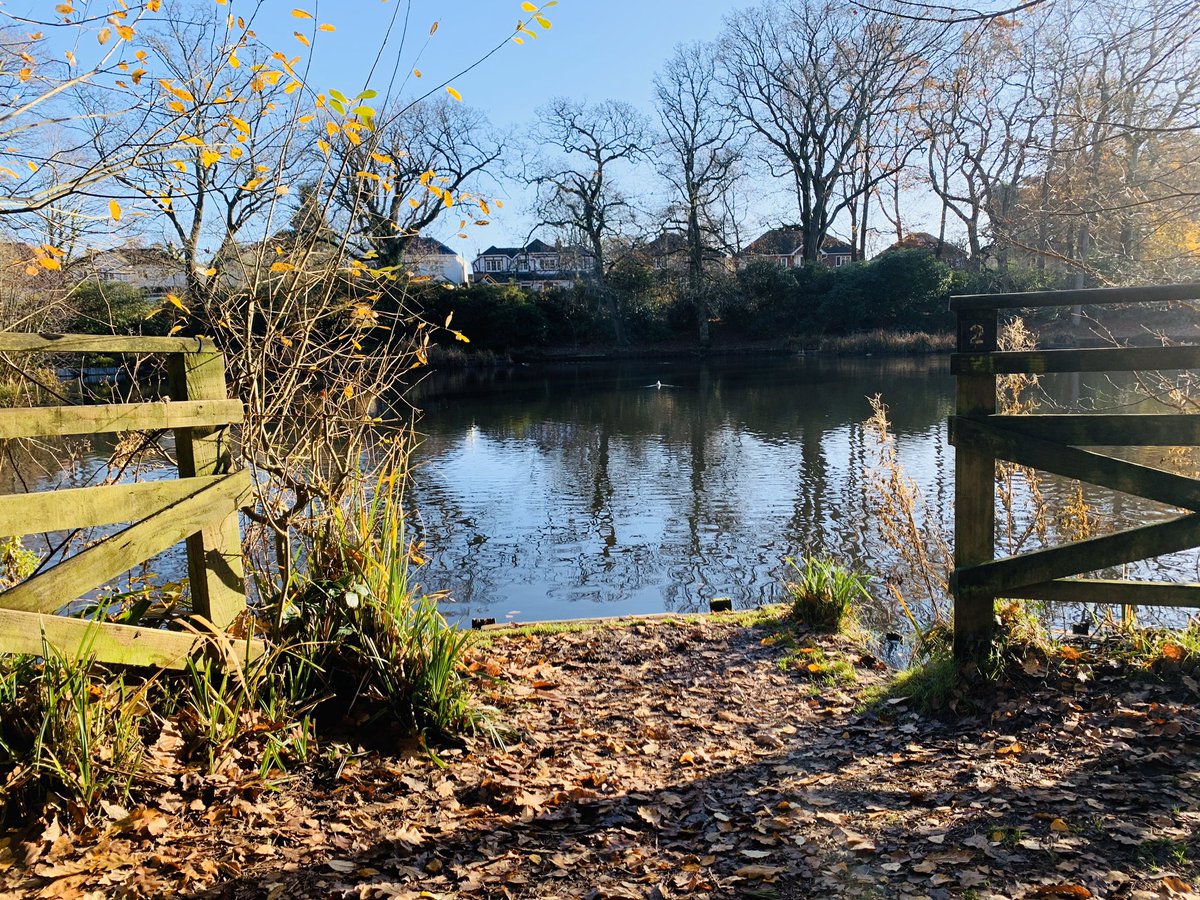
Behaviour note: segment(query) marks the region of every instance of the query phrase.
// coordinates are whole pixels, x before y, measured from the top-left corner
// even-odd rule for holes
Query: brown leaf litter
[[[108,807],[108,826],[74,836],[52,821],[35,833],[0,838],[0,898],[155,897],[230,898],[703,898],[946,897],[1185,898],[1200,881],[1200,727],[1190,686],[1130,678],[1126,669],[1078,661],[1078,676],[1001,698],[986,716],[949,722],[922,717],[899,702],[859,711],[863,691],[887,675],[841,638],[810,639],[829,657],[856,660],[858,681],[847,687],[830,687],[778,662],[784,651],[763,639],[766,632],[713,618],[694,623],[656,622],[629,628],[499,639],[472,657],[476,678],[512,730],[502,750],[478,740],[435,761],[423,754],[391,757],[365,753],[311,768],[269,792],[255,776],[178,774],[171,788],[130,808]]]

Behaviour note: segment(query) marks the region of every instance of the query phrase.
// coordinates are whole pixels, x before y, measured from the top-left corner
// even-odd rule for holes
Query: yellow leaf
[[[263,178],[254,178],[249,181],[243,186],[245,190],[252,191],[263,183]]]
[[[61,3],[55,6],[55,11],[63,15],[68,15],[74,11],[73,7],[71,3]]]
[[[64,55],[68,63],[72,67],[76,65],[76,59],[75,54],[71,51],[66,51]]]
[[[331,145],[322,139],[318,139],[316,143],[320,150],[328,157],[331,151]]]
[[[281,184],[275,188],[275,193],[278,195],[286,195],[290,193],[290,186]]]
[[[221,157],[221,153],[219,151],[208,149],[204,149],[201,153],[200,159],[203,166],[207,167],[219,161]]]
[[[1050,824],[1049,828],[1053,831],[1063,833],[1069,833],[1070,829],[1069,825],[1061,818],[1055,818]]]
[[[299,32],[294,32],[294,35],[297,40],[305,46],[307,47],[311,46],[310,42],[304,35]]]
[[[535,4],[527,1],[522,3],[522,9],[527,12],[536,12],[538,8]]]
[[[422,74],[421,70],[414,68],[413,71],[414,76],[418,78],[422,78]]]
[[[27,67],[20,70],[18,74],[18,77],[21,82],[25,82],[29,80],[32,76],[32,70]]]
[[[167,105],[169,109],[178,114],[182,114],[186,112],[186,108],[179,100],[171,100]]]
[[[185,173],[187,172],[187,167],[185,163],[179,160],[173,160],[172,165],[179,171]]]
[[[455,330],[451,330],[457,340],[466,343],[470,342],[469,338],[467,337],[461,332]]]
[[[534,17],[540,26],[547,30],[552,27],[551,23],[546,17],[539,15]]]
[[[369,155],[376,161],[383,164],[394,164],[393,158],[377,152],[373,152]]]
[[[333,24],[324,23],[320,25],[318,30],[325,32],[332,32],[336,31],[336,27]]]
[[[446,90],[449,95],[457,101],[462,102],[462,97],[459,91],[452,87],[447,87]]]
[[[303,19],[312,19],[313,15],[305,11],[297,8],[292,10],[292,16],[296,18]]]
[[[343,391],[343,395],[345,399],[351,399],[354,395],[354,388],[353,384],[347,384]]]
[[[434,21],[430,29],[429,34],[430,36],[434,35],[437,31],[439,27],[439,21]]]
[[[116,25],[115,27],[118,34],[123,40],[129,41],[133,39],[135,33],[133,27],[126,25]]]
[[[111,39],[111,29],[107,27],[104,27],[97,32],[97,40],[102,46]]]
[[[119,222],[122,216],[122,209],[119,203],[115,199],[109,201],[109,211],[113,220]]]
[[[50,257],[39,257],[37,261],[39,265],[48,270],[55,271],[61,269],[61,266],[57,259]]]
[[[282,261],[273,262],[270,268],[270,272],[285,272],[292,271],[296,268],[293,264]]]
[[[235,69],[240,67],[241,63],[235,53],[231,53],[228,60],[230,67]]]
[[[176,307],[185,313],[190,313],[190,311],[186,305],[180,300],[180,298],[172,293],[168,293],[166,296],[166,300],[172,305]]]

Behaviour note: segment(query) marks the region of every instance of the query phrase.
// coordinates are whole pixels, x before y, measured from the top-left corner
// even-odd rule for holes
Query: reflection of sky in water
[[[860,423],[870,411],[864,398],[898,377],[912,382],[910,409],[897,411],[903,451],[916,477],[932,486],[946,477],[948,456],[940,445],[950,386],[939,365],[905,360],[892,370],[888,363],[808,364],[790,361],[755,367],[673,367],[670,392],[642,388],[656,380],[634,366],[603,370],[597,386],[586,374],[570,373],[517,387],[513,401],[504,389],[472,391],[427,403],[423,427],[428,436],[413,495],[430,562],[420,573],[426,588],[450,591],[445,609],[453,615],[506,615],[517,609],[523,619],[706,608],[709,598],[730,595],[740,607],[777,599],[784,557],[812,550],[865,560],[872,545],[869,506],[860,467],[872,453]]]
[[[875,461],[875,441],[862,425],[870,411],[865,397],[881,392],[889,406],[901,461],[926,498],[932,515],[948,527],[953,496],[953,452],[945,443],[945,419],[951,410],[953,385],[942,360],[885,359],[792,360],[700,366],[629,363],[450,375],[422,399],[426,437],[413,490],[414,516],[431,561],[420,572],[425,589],[449,592],[442,608],[452,617],[489,616],[527,620],[706,608],[711,597],[730,596],[739,608],[779,599],[785,557],[823,551],[885,575],[895,561],[881,542],[864,469]],[[1099,514],[1123,527],[1165,514],[1134,499],[1086,491]],[[1197,554],[1189,553],[1126,568],[1132,577],[1197,578]],[[1052,511],[1060,509],[1068,486],[1050,480],[1044,489]],[[1128,393],[1105,380],[1100,402],[1128,404]],[[1055,384],[1055,405],[1072,407],[1071,385]],[[678,387],[659,391],[644,388],[659,379]]]

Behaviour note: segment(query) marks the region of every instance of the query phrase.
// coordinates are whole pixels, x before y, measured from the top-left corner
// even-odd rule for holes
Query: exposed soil
[[[847,656],[857,664],[857,682],[845,688],[825,686],[803,664],[779,667],[783,652],[764,627],[742,627],[715,616],[697,623],[657,622],[616,630],[501,638],[475,655],[475,672],[514,730],[501,750],[480,741],[442,754],[443,768],[421,752],[389,757],[371,753],[312,767],[273,793],[251,774],[204,778],[177,765],[158,793],[133,810],[109,809],[113,820],[90,833],[69,835],[55,823],[6,842],[0,852],[0,897],[399,898],[1042,897],[1140,898],[1189,895],[1200,857],[1200,722],[1195,709],[1197,682],[1177,674],[1169,680],[1107,660],[1062,662],[1065,674],[1002,690],[986,715],[944,721],[918,715],[901,702],[856,712],[864,692],[888,674],[841,638],[811,639],[828,657]]]

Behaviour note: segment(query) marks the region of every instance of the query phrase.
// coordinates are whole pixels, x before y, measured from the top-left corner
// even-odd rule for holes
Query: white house
[[[89,252],[71,265],[71,271],[86,279],[101,281],[120,281],[144,291],[149,300],[163,299],[168,293],[184,293],[187,283],[183,263],[162,247],[125,247]]]
[[[490,247],[478,255],[473,264],[475,280],[487,283],[513,283],[530,290],[539,291],[552,287],[568,287],[592,272],[592,255],[580,247],[547,244],[537,238],[523,247]]]
[[[415,277],[461,286],[469,283],[470,275],[467,262],[464,257],[436,239],[425,237],[417,237],[410,240],[405,251],[404,264]]]

